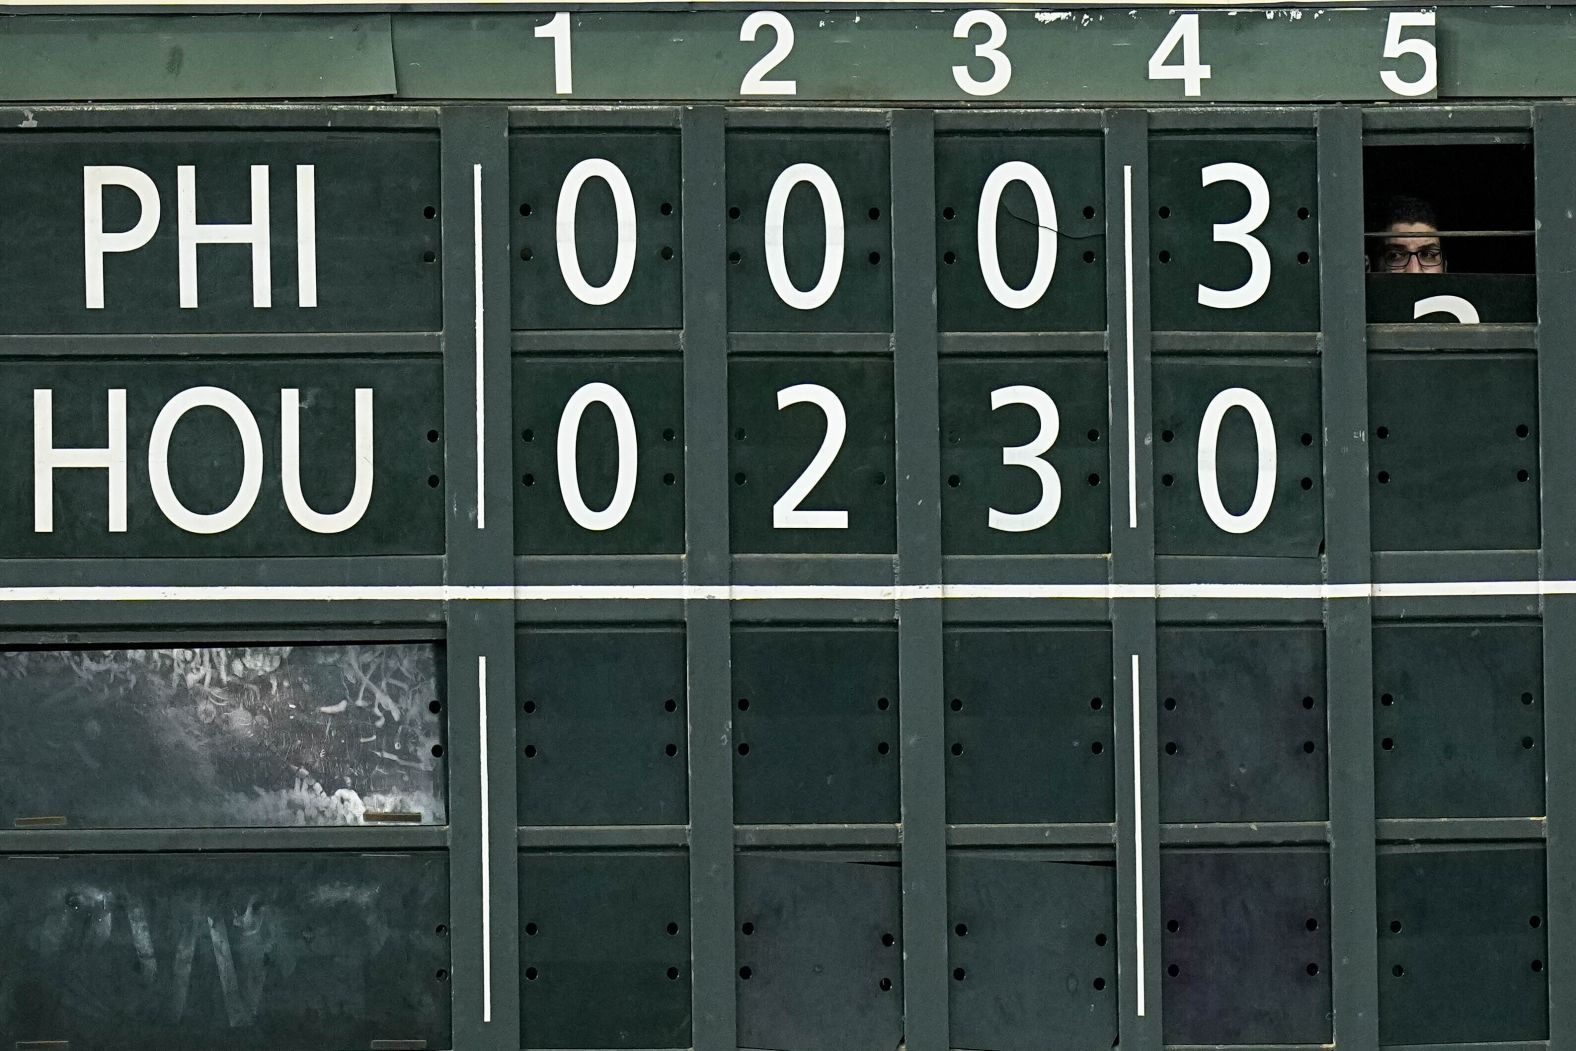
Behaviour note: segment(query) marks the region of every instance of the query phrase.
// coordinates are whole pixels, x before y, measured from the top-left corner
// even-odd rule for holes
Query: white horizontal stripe
[[[1361,584],[1254,584],[1226,583],[1089,584],[761,585],[113,585],[0,587],[0,603],[41,602],[403,602],[486,601],[867,601],[886,602],[919,600],[1046,599],[1101,601],[1134,599],[1283,600],[1319,601],[1360,598],[1527,597],[1576,594],[1576,580],[1546,581],[1464,581]]]

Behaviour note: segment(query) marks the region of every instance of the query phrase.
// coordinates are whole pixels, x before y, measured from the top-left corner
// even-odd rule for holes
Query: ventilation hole
[[[892,947],[895,943],[895,938],[890,932],[881,934],[881,942],[884,947]]]
[[[889,709],[891,701],[886,697],[878,697],[876,704],[878,710],[884,711]]]
[[[872,479],[874,485],[879,486],[885,485],[886,480],[884,472],[878,471],[873,474]]]
[[[1381,425],[1376,428],[1375,433],[1376,437],[1381,440],[1387,439],[1389,435],[1389,429],[1385,426]]]
[[[878,982],[878,987],[882,992],[890,991],[892,987],[892,983],[889,978],[883,977]]]
[[[440,713],[442,710],[442,706],[441,702],[436,700],[429,702],[428,708],[431,713],[436,714]]]
[[[965,937],[968,933],[968,928],[966,924],[962,923],[957,923],[954,928],[954,933],[959,937]]]
[[[1543,961],[1534,959],[1531,963],[1531,970],[1536,973],[1543,971]]]
[[[1087,264],[1093,264],[1096,260],[1096,254],[1091,250],[1086,250],[1082,255],[1083,261]]]
[[[1310,218],[1311,214],[1310,210],[1306,207],[1299,207],[1296,214],[1299,220],[1306,220]]]
[[[1168,219],[1171,215],[1171,209],[1167,206],[1162,206],[1158,208],[1157,213],[1158,217],[1162,219]]]
[[[538,933],[539,929],[538,925],[534,922],[528,922],[525,926],[525,933],[529,936],[534,936]]]
[[[669,261],[673,259],[675,254],[671,246],[662,246],[659,252],[659,257],[665,261]]]
[[[1311,755],[1316,751],[1316,745],[1314,741],[1309,740],[1304,742],[1302,747],[1304,752]]]
[[[664,216],[670,216],[673,211],[673,205],[669,202],[662,202],[659,207],[660,214]]]
[[[1166,754],[1174,756],[1174,755],[1178,754],[1179,748],[1176,742],[1167,742],[1164,747]]]
[[[441,982],[447,980],[449,976],[449,972],[445,969],[440,968],[436,971],[434,976],[436,980]]]
[[[747,476],[744,472],[735,473],[734,479],[736,486],[744,486],[747,482]]]
[[[538,750],[536,746],[532,745],[526,745],[523,751],[526,758],[535,758],[538,754]]]
[[[1093,741],[1090,747],[1091,753],[1098,756],[1102,754],[1104,749],[1103,743],[1099,741]]]
[[[1309,253],[1305,251],[1299,252],[1296,258],[1298,263],[1305,265],[1310,262],[1311,257]]]
[[[1540,915],[1532,915],[1529,920],[1529,926],[1533,928],[1537,928],[1541,926],[1542,921]]]
[[[1086,219],[1093,219],[1096,214],[1096,210],[1094,206],[1090,205],[1085,205],[1082,210],[1083,217]]]
[[[741,933],[746,936],[749,936],[753,934],[755,930],[755,925],[751,922],[744,922],[741,926]]]
[[[949,487],[955,488],[960,486],[961,482],[960,476],[954,474],[949,476],[947,480]]]
[[[1530,476],[1529,472],[1525,469],[1518,469],[1516,473],[1516,478],[1518,482],[1526,482],[1529,480]]]
[[[1381,470],[1377,473],[1376,478],[1379,484],[1388,484],[1390,480],[1390,475],[1388,471]]]
[[[1303,477],[1300,481],[1300,487],[1305,491],[1311,490],[1313,486],[1313,480],[1309,477]]]
[[[943,262],[948,265],[956,264],[957,256],[955,252],[948,250],[943,255]]]
[[[1088,475],[1088,483],[1091,487],[1098,486],[1101,480],[1099,473],[1092,473]]]
[[[1302,698],[1302,707],[1306,710],[1313,710],[1315,703],[1313,696],[1306,696]]]
[[[1108,941],[1107,935],[1103,933],[1098,933],[1095,937],[1094,941],[1097,946],[1102,947],[1106,945]]]
[[[1392,967],[1391,972],[1397,978],[1404,976],[1406,972],[1404,966],[1397,964]]]
[[[1097,442],[1100,438],[1100,430],[1091,428],[1087,433],[1087,437],[1090,442]]]
[[[436,218],[437,214],[437,210],[435,206],[429,205],[423,208],[422,214],[425,219],[431,220]]]
[[[1382,693],[1380,699],[1381,706],[1392,706],[1394,703],[1394,698],[1392,694],[1388,693]]]
[[[522,431],[521,434],[522,440],[526,442],[530,442],[534,441],[534,430],[527,428]]]
[[[678,752],[677,744],[670,743],[664,748],[665,754],[669,757],[675,757]]]
[[[961,982],[966,979],[966,972],[963,967],[954,968],[952,973],[954,980]]]
[[[1305,927],[1310,933],[1318,930],[1320,926],[1319,921],[1315,918],[1309,918],[1305,923]]]
[[[876,749],[879,754],[884,756],[888,754],[890,750],[890,746],[887,742],[879,742]]]
[[[736,251],[728,253],[728,263],[738,265],[742,259],[741,253]]]
[[[747,436],[746,428],[740,427],[735,430],[734,435],[735,439],[741,441],[745,440]]]
[[[1163,707],[1167,710],[1175,710],[1177,706],[1177,700],[1173,697],[1166,697],[1163,702]]]
[[[1169,933],[1177,933],[1180,928],[1180,922],[1174,919],[1172,919],[1167,921],[1166,928]]]
[[[1524,424],[1518,424],[1515,430],[1516,436],[1523,439],[1529,436],[1530,432],[1528,425]]]
[[[427,482],[430,488],[438,488],[441,483],[441,479],[437,474],[428,475]]]
[[[1174,978],[1179,976],[1180,972],[1180,967],[1176,964],[1172,964],[1167,967],[1167,972],[1169,976]]]
[[[1309,433],[1303,433],[1300,437],[1300,441],[1303,446],[1311,446],[1313,443],[1313,436]]]
[[[1174,439],[1174,432],[1170,430],[1164,430],[1161,435],[1162,441],[1166,443],[1171,443]]]
[[[523,704],[523,709],[526,714],[532,714],[536,712],[537,708],[536,702],[532,701],[528,701]]]
[[[947,221],[951,221],[955,219],[957,214],[954,208],[950,207],[944,207],[942,214],[943,219]]]
[[[747,756],[750,752],[750,747],[748,743],[740,743],[737,747],[737,751],[740,756]]]
[[[746,698],[740,698],[737,703],[738,709],[741,711],[747,711],[750,706],[750,701]]]
[[[1320,971],[1319,964],[1310,962],[1306,967],[1306,973],[1310,976],[1317,976]]]
[[[1175,480],[1174,476],[1170,474],[1164,474],[1161,479],[1162,485],[1166,487],[1170,487],[1174,484]]]
[[[751,968],[748,965],[740,967],[739,972],[739,976],[741,980],[749,980],[753,973]]]
[[[1159,252],[1158,257],[1159,262],[1163,264],[1167,264],[1171,261],[1172,257],[1171,253],[1167,250],[1163,250]]]
[[[438,924],[433,931],[438,937],[446,937],[450,931],[446,924]]]
[[[1097,977],[1092,981],[1092,986],[1095,991],[1103,991],[1106,985],[1105,978]]]
[[[879,252],[873,252],[875,251],[869,253],[868,260],[871,265],[878,265],[881,261],[881,256]]]
[[[868,211],[868,218],[872,221],[878,221],[881,216],[881,211],[879,207],[871,207]]]
[[[1389,925],[1389,930],[1393,933],[1400,933],[1403,928],[1403,924],[1398,920],[1392,920]]]
[[[957,711],[961,711],[963,704],[960,698],[953,698],[950,703],[951,710],[955,712]]]
[[[672,713],[677,710],[677,703],[675,699],[670,698],[664,701],[664,710],[667,712]]]
[[[444,748],[442,744],[435,744],[430,748],[431,754],[434,758],[441,758],[444,754]]]
[[[676,476],[671,473],[665,473],[662,479],[663,485],[672,486],[676,484]]]
[[[526,967],[525,976],[528,981],[533,981],[537,979],[539,975],[537,968],[533,967]]]
[[[1103,699],[1099,697],[1092,698],[1090,703],[1091,709],[1098,711],[1103,709]]]
[[[676,936],[679,932],[680,928],[678,922],[669,922],[666,926],[666,932],[671,936]]]
[[[426,434],[427,441],[430,443],[436,443],[439,438],[439,432],[434,429],[429,429]]]
[[[735,206],[733,207],[729,207],[727,213],[730,220],[738,220],[741,216],[741,210]]]
[[[436,252],[430,249],[424,251],[422,254],[422,259],[424,263],[430,264],[435,262],[437,258]]]
[[[1523,692],[1520,699],[1522,704],[1529,706],[1534,703],[1534,697],[1532,693],[1528,692]]]
[[[1522,737],[1521,743],[1522,747],[1529,750],[1533,748],[1535,743],[1532,737]]]
[[[1393,750],[1394,746],[1394,739],[1387,737],[1381,740],[1381,748],[1386,751]]]
[[[535,479],[533,474],[528,473],[521,476],[521,482],[523,486],[528,487],[534,486],[535,482]]]
[[[530,217],[532,214],[532,206],[528,203],[522,203],[519,207],[519,214],[523,217]]]
[[[953,756],[961,756],[964,750],[963,745],[955,742],[951,746],[950,751]]]

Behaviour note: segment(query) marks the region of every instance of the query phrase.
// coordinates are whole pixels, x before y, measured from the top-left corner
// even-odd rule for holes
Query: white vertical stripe
[[[303,308],[317,308],[317,267],[315,201],[315,165],[297,165],[296,169],[298,305]]]
[[[490,834],[490,801],[486,656],[481,654],[478,658],[478,694],[480,750],[481,862],[481,905],[483,993],[483,1022],[491,1022],[492,993]]]
[[[1136,434],[1135,411],[1136,407],[1134,333],[1133,222],[1132,189],[1132,167],[1128,164],[1124,169],[1124,246],[1125,332],[1127,453],[1127,476],[1129,507],[1129,527],[1137,529]]]
[[[1138,1017],[1144,1017],[1146,1009],[1145,928],[1144,905],[1145,898],[1144,873],[1142,772],[1143,756],[1141,741],[1139,655],[1131,654],[1134,809],[1135,901],[1135,933],[1137,996],[1136,1012]]]
[[[475,403],[476,523],[479,530],[485,529],[485,387],[483,332],[484,302],[483,271],[482,182],[482,165],[476,162],[473,166],[473,217],[475,336]]]

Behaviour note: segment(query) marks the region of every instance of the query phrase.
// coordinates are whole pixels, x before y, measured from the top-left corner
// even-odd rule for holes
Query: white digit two
[[[1221,309],[1235,309],[1249,306],[1261,299],[1268,288],[1271,276],[1271,260],[1264,243],[1252,235],[1267,218],[1270,206],[1269,188],[1263,176],[1251,166],[1236,162],[1220,162],[1202,168],[1202,185],[1206,187],[1221,181],[1237,182],[1249,191],[1249,209],[1238,221],[1213,224],[1213,239],[1217,242],[1237,245],[1247,252],[1251,266],[1247,280],[1236,289],[1218,290],[1199,283],[1197,292],[1198,302],[1204,306]]]
[[[1027,532],[1043,527],[1052,521],[1059,509],[1062,496],[1062,487],[1058,472],[1043,457],[1052,448],[1059,434],[1059,413],[1054,401],[1045,391],[1029,385],[1014,385],[994,389],[991,394],[991,406],[993,410],[1009,405],[1021,404],[1032,407],[1038,415],[1039,431],[1033,441],[1021,446],[1003,448],[1002,461],[1005,466],[1019,466],[1031,469],[1039,479],[1041,490],[1040,500],[1031,510],[1019,513],[1005,513],[993,508],[989,509],[988,518],[990,529],[1009,532]]]
[[[793,405],[804,403],[814,404],[822,410],[826,419],[826,430],[821,446],[802,474],[773,505],[773,527],[780,529],[848,529],[848,514],[847,510],[803,510],[800,506],[824,476],[836,457],[846,436],[846,414],[842,403],[835,393],[822,385],[806,383],[791,386],[777,391],[777,402],[779,411]]]

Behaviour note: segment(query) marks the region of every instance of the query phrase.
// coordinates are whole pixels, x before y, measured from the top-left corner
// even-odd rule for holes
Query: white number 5
[[[1005,22],[997,12],[986,10],[975,10],[964,13],[954,25],[953,38],[967,40],[974,26],[985,26],[989,32],[987,39],[974,47],[975,57],[987,59],[992,67],[992,74],[986,80],[976,80],[970,73],[967,65],[955,65],[951,67],[954,78],[960,89],[973,96],[988,96],[997,94],[1009,84],[1012,70],[1011,62],[1000,49],[1006,40],[1007,30]]]
[[[1419,39],[1403,40],[1401,34],[1407,28],[1433,28],[1437,22],[1435,12],[1395,12],[1390,14],[1383,53],[1384,58],[1399,58],[1409,55],[1417,55],[1423,61],[1423,71],[1418,79],[1409,81],[1402,78],[1393,70],[1380,71],[1381,82],[1392,92],[1403,97],[1414,97],[1429,94],[1437,89],[1437,56],[1434,41]]]
[[[1052,521],[1059,509],[1062,493],[1060,478],[1053,466],[1042,458],[1053,446],[1059,434],[1059,414],[1053,399],[1041,389],[1027,385],[1013,385],[992,390],[990,407],[994,410],[1007,405],[1020,404],[1031,406],[1038,413],[1040,428],[1036,438],[1026,445],[1004,448],[1002,455],[1003,465],[1028,467],[1038,476],[1041,486],[1040,500],[1031,510],[1020,513],[1005,513],[990,507],[988,517],[990,529],[1009,532],[1028,532],[1042,527]]]
[[[1199,284],[1197,294],[1199,304],[1212,308],[1231,309],[1246,307],[1256,303],[1266,292],[1271,278],[1271,262],[1269,254],[1263,243],[1252,235],[1269,215],[1270,195],[1266,181],[1258,171],[1249,165],[1236,162],[1224,162],[1208,165],[1202,169],[1202,185],[1206,187],[1220,181],[1234,181],[1245,187],[1249,193],[1249,209],[1242,218],[1234,222],[1213,224],[1214,241],[1238,245],[1248,253],[1251,265],[1249,277],[1243,285],[1233,290],[1220,290]]]

